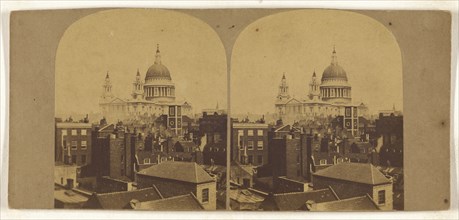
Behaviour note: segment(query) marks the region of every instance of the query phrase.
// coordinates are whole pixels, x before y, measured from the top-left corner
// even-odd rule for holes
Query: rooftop
[[[58,122],[57,124],[56,122],[56,127],[59,128],[91,128],[92,126],[92,124],[91,123],[75,122]]]
[[[296,192],[276,194],[272,195],[272,199],[275,205],[275,209],[282,211],[297,210],[306,210],[306,201],[310,200],[316,203],[335,201],[338,199],[332,189],[328,188],[326,189],[318,190],[303,192]]]
[[[138,200],[134,200],[130,202],[131,208],[134,209],[145,210],[168,211],[183,211],[200,210],[204,209],[194,195],[190,193],[190,194],[183,195],[156,200],[150,201],[139,202]]]
[[[122,209],[129,208],[129,204],[131,200],[135,199],[141,202],[161,199],[162,197],[159,191],[154,187],[147,188],[138,190],[107,193],[100,194],[94,193],[90,198],[85,206],[87,208],[115,209]]]
[[[72,190],[58,189],[59,190],[54,190],[54,199],[63,203],[69,204],[70,203],[83,203],[87,201],[88,199],[88,197],[84,195],[79,193]]]
[[[370,195],[364,195],[366,196],[357,197],[346,199],[336,201],[332,201],[319,203],[312,203],[310,207],[307,208],[311,211],[378,211],[379,209],[377,205],[374,202],[369,196]]]
[[[254,190],[246,189],[231,189],[229,195],[230,199],[234,200],[240,203],[260,203],[264,201],[265,197],[262,193],[259,193]]]
[[[334,165],[322,170],[316,172],[312,176],[317,176],[330,178],[348,181],[366,184],[375,185],[390,183],[392,182],[387,178],[375,167],[369,163],[340,163],[335,165]]]
[[[258,123],[250,122],[246,123],[236,122],[238,123],[233,123],[232,127],[235,128],[258,128],[263,129],[263,128],[267,129],[268,128],[268,124],[262,123]]]
[[[139,172],[137,174],[148,176],[156,177],[160,178],[180,181],[194,183],[203,183],[215,181],[204,169],[194,162],[169,161],[161,163],[157,165],[154,165]]]

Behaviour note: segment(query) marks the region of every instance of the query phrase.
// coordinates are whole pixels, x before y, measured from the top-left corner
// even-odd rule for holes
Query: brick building
[[[370,164],[356,163],[341,163],[319,171],[318,171],[313,174],[312,182],[314,190],[323,189],[330,187],[332,187],[340,199],[348,199],[350,198],[369,195],[378,206],[379,209],[384,210],[393,210],[393,189],[392,182],[381,173],[377,168]]]
[[[234,122],[232,124],[231,145],[232,155],[231,157],[233,161],[237,161],[243,164],[251,164],[255,166],[261,166],[265,165],[269,163],[268,146],[268,131],[269,129],[268,124],[262,123],[249,123],[251,122],[244,123]]]
[[[203,163],[207,165],[211,165],[213,164],[226,166],[227,159],[226,161],[227,137],[227,114],[221,111],[216,111],[212,113],[208,111],[204,111],[202,116],[199,120],[199,128],[200,136],[204,137],[200,143],[203,147],[202,151],[203,155]]]
[[[382,137],[382,146],[379,152],[381,166],[388,166],[403,167],[403,115],[396,115],[393,113],[388,114],[380,113],[379,117],[376,121],[376,133]]]
[[[269,152],[272,170],[274,188],[276,192],[300,191],[304,191],[305,189],[304,183],[309,181],[311,170],[310,166],[311,162],[311,151],[309,147],[310,145],[310,138],[306,134],[294,135],[286,135],[282,137],[276,137],[275,132],[270,132],[269,137]],[[286,185],[294,186],[295,189],[289,190]],[[300,187],[300,189],[296,188]]]
[[[94,146],[92,151],[95,158],[98,158],[94,162],[91,170],[95,176],[108,176],[116,179],[126,177],[133,179],[134,177],[134,172],[135,150],[144,147],[144,140],[141,136],[125,131],[125,128],[121,125],[108,124],[101,128],[96,128],[93,134],[93,138]]]
[[[80,122],[56,122],[55,133],[55,162],[59,162],[67,164],[75,164],[79,166],[83,166],[91,164],[92,154],[92,145],[91,130],[92,126],[90,123]]]

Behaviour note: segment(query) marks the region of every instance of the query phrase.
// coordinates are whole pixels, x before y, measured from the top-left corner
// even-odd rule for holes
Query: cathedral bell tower
[[[103,86],[103,90],[104,90],[101,98],[104,99],[109,99],[113,98],[112,90],[112,86],[109,75],[109,74],[108,70],[105,79],[105,81]]]
[[[286,81],[285,73],[284,73],[279,86],[279,90],[277,98],[278,101],[285,101],[291,98],[288,92],[288,85]]]
[[[317,79],[316,74],[314,69],[314,71],[311,80],[309,84],[309,89],[308,98],[311,100],[315,101],[319,101],[321,97],[320,94],[320,84],[318,80]]]
[[[138,100],[142,100],[144,97],[144,89],[143,87],[144,85],[141,78],[139,70],[137,70],[137,73],[135,81],[133,83],[133,90],[132,95],[133,99]]]

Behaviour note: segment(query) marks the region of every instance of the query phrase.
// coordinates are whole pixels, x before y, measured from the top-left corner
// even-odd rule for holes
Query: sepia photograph
[[[242,31],[235,44],[232,57],[231,87],[231,188],[229,192],[232,210],[294,211],[298,210],[319,211],[358,211],[403,210],[403,132],[402,63],[400,49],[394,37],[384,26],[370,18],[353,12],[326,10],[295,10],[271,15],[257,20]]]
[[[0,133],[6,144],[0,162],[7,175],[2,180],[2,206],[8,206],[1,218],[27,218],[21,211],[32,211],[30,218],[43,211],[47,216],[75,218],[167,218],[171,216],[185,219],[312,218],[354,218],[369,214],[379,217],[395,218],[405,215],[421,216],[406,211],[452,211],[457,202],[457,168],[453,153],[451,100],[453,68],[457,52],[452,50],[458,39],[452,39],[454,12],[438,10],[392,10],[348,9],[330,5],[315,8],[303,7],[232,8],[228,6],[212,8],[162,7],[158,5],[120,7],[13,10],[8,16],[8,47],[7,106],[6,131]]]
[[[226,163],[227,80],[226,59],[223,47],[217,35],[205,23],[185,14],[169,11],[149,9],[104,10],[80,19],[69,27],[61,38],[56,56],[56,94],[54,192],[55,208],[160,210],[208,210],[225,209]]]

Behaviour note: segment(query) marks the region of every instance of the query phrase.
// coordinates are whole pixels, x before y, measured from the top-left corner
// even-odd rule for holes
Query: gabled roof
[[[379,208],[374,202],[368,194],[367,195],[359,197],[357,197],[346,199],[336,201],[332,201],[319,203],[315,203],[311,204],[310,211],[376,211],[380,210]]]
[[[294,103],[302,103],[300,101],[295,98],[292,98],[288,100],[285,104]]]
[[[113,99],[108,103],[125,103],[127,102],[119,98],[115,98]]]
[[[261,193],[257,193],[255,190],[247,189],[231,189],[229,195],[231,200],[233,200],[239,203],[260,203],[264,201],[265,197]]]
[[[275,130],[275,132],[290,132],[291,125],[284,125],[280,127]]]
[[[114,130],[115,129],[115,125],[113,124],[108,124],[106,125],[98,130],[100,131],[98,132],[108,131],[110,132]]]
[[[262,205],[264,210],[276,210],[283,211],[302,210],[306,210],[306,202],[310,200],[316,203],[326,202],[339,200],[334,193],[329,187],[325,189],[303,192],[296,192],[276,194],[272,195],[265,199],[265,201]]]
[[[245,165],[238,162],[235,162],[231,163],[231,173],[235,173],[233,174],[238,175],[242,172],[243,172],[251,176],[253,176],[255,171],[254,170],[255,166],[251,165]]]
[[[330,178],[360,183],[374,185],[390,183],[392,182],[387,178],[375,167],[369,163],[340,163],[327,168],[316,172],[313,176],[325,177]]]
[[[131,209],[147,210],[164,211],[183,211],[202,210],[204,209],[195,196],[191,193],[189,194],[176,196],[157,200],[140,202],[138,201],[131,201]]]
[[[203,183],[215,181],[207,172],[196,163],[194,162],[167,161],[161,163],[157,165],[152,166],[139,172],[137,174],[148,176],[156,177],[160,178],[180,181],[192,183]]]
[[[130,207],[130,201],[134,199],[141,201],[148,201],[160,199],[162,198],[158,190],[154,187],[142,189],[138,190],[107,193],[99,194],[95,193],[90,197],[88,201],[84,206],[85,208],[94,209],[125,209]]]

